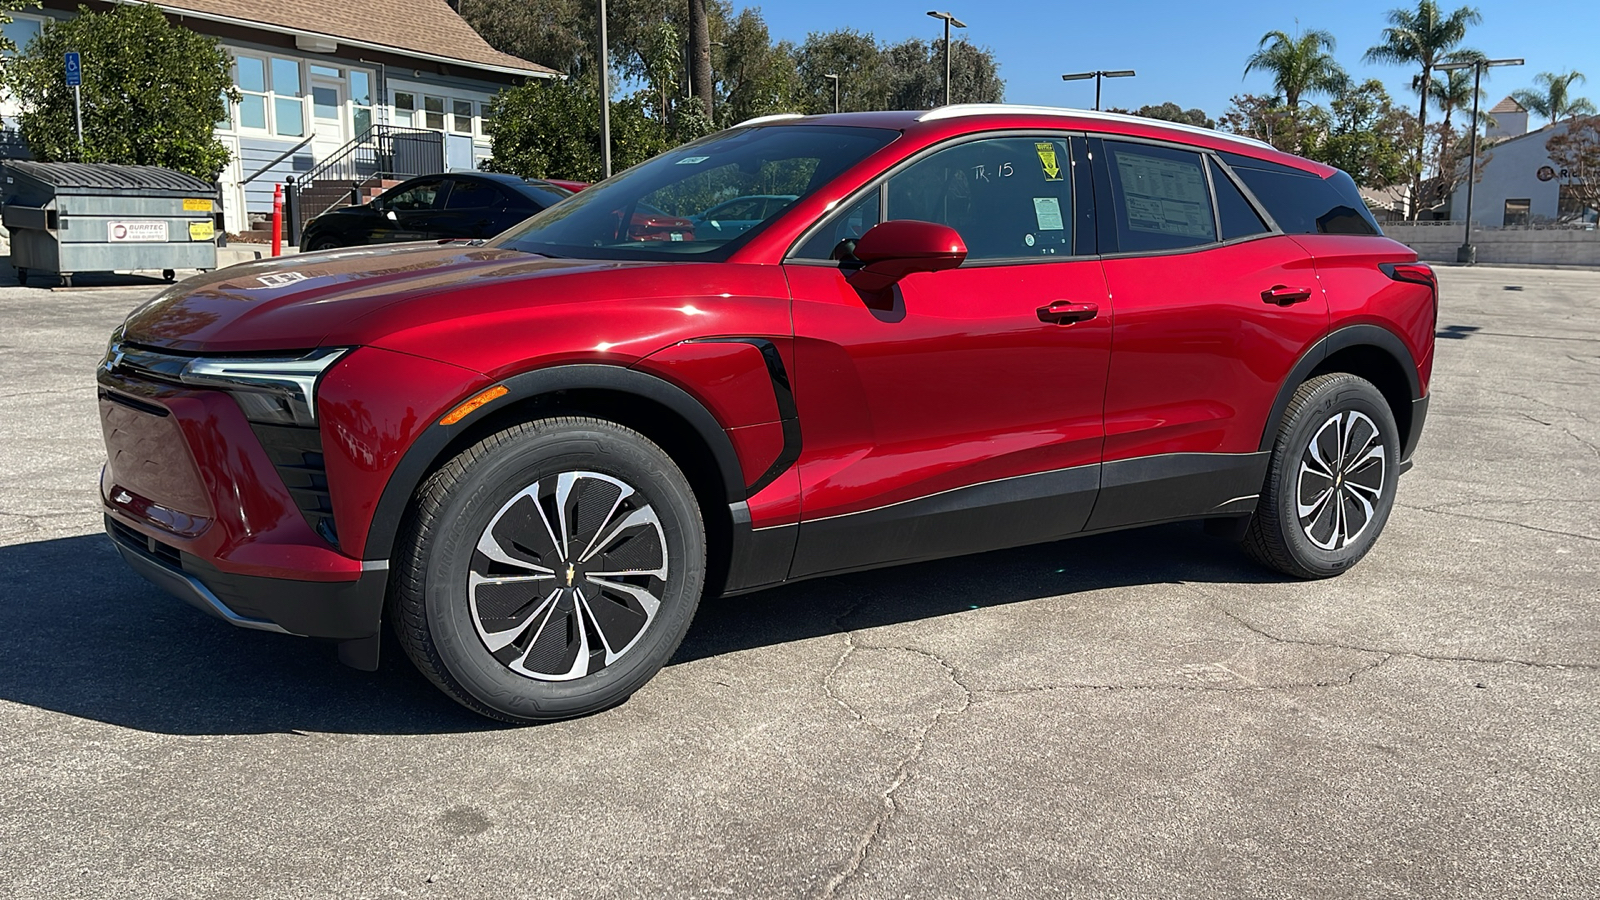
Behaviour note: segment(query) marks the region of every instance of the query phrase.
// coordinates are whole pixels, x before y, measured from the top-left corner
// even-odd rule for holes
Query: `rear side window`
[[[1217,238],[1210,194],[1200,154],[1155,146],[1104,141],[1115,199],[1113,204],[1119,252],[1146,252],[1181,249],[1213,243]]]
[[[1227,174],[1213,161],[1208,164],[1213,182],[1223,240],[1233,240],[1266,233],[1270,230]]]
[[[1377,235],[1381,232],[1349,175],[1341,171],[1325,179],[1309,173],[1276,164],[1234,154],[1223,154],[1224,158],[1263,205],[1282,231],[1291,234],[1346,234]]]
[[[477,209],[498,205],[504,198],[498,189],[492,185],[472,180],[456,180],[445,204],[445,209]]]

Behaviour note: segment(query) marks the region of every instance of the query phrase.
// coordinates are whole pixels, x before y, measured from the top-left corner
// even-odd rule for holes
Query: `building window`
[[[305,135],[304,106],[301,97],[301,72],[299,62],[280,58],[271,58],[271,86],[274,96],[273,108],[274,132],[281,136],[300,137]]]
[[[1563,223],[1595,223],[1600,217],[1600,210],[1586,203],[1577,193],[1570,184],[1560,184],[1558,192],[1557,219]]]
[[[396,92],[394,96],[395,118],[395,124],[406,127],[415,127],[415,122],[416,99],[414,94],[409,92]]]
[[[473,134],[473,102],[462,100],[452,100],[452,117],[451,130],[458,133]]]
[[[14,56],[17,52],[25,50],[31,40],[41,34],[43,24],[42,20],[19,16],[12,14],[12,21],[0,27],[4,35],[15,47],[17,51],[7,51],[4,55],[8,58]]]
[[[352,123],[355,136],[360,136],[372,126],[372,101],[371,86],[372,74],[366,71],[351,69],[349,73],[349,82],[352,111]]]
[[[488,136],[491,134],[492,111],[493,107],[493,103],[479,103],[480,111],[480,122],[481,134]]]
[[[1529,222],[1531,205],[1530,199],[1507,199],[1504,206],[1503,223],[1502,227],[1528,226]]]
[[[241,128],[267,130],[267,92],[266,69],[264,60],[240,55],[236,60],[236,83],[240,89],[239,116]]]
[[[445,127],[445,102],[443,98],[427,96],[424,99],[424,128],[443,131]]]

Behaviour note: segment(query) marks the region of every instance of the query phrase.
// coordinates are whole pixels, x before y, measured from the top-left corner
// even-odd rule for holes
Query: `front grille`
[[[107,515],[108,532],[113,539],[135,550],[168,562],[181,569],[181,556],[178,550],[159,541],[148,537],[113,518]]]
[[[307,522],[316,533],[335,546],[338,542],[319,430],[314,427],[280,426],[252,422],[251,427]]]

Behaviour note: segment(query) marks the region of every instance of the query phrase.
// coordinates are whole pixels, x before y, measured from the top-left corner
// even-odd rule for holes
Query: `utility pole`
[[[1060,77],[1065,81],[1084,80],[1090,78],[1095,78],[1095,101],[1094,110],[1099,111],[1101,107],[1101,79],[1107,77],[1132,77],[1136,74],[1134,70],[1117,70],[1111,71],[1098,70],[1090,72],[1064,74]]]
[[[945,67],[944,90],[944,105],[950,105],[952,101],[951,94],[952,66],[951,61],[951,41],[950,30],[952,26],[965,29],[966,24],[953,16],[950,12],[942,12],[929,10],[927,15],[944,21],[944,57]]]
[[[836,114],[840,112],[840,77],[838,74],[830,73],[823,76],[833,82],[833,91],[834,97],[833,110]]]
[[[609,57],[606,24],[606,0],[598,0],[599,12],[599,31],[600,53],[599,70],[600,86],[600,113],[602,137],[602,162],[603,178],[609,178],[612,173],[609,106]]]
[[[1435,69],[1446,71],[1472,68],[1474,75],[1474,84],[1472,118],[1469,124],[1471,131],[1463,243],[1458,249],[1458,264],[1476,264],[1476,247],[1471,243],[1473,195],[1476,176],[1476,159],[1478,139],[1479,98],[1482,74],[1486,68],[1501,66],[1519,66],[1524,64],[1524,59],[1519,58],[1494,60],[1482,59],[1438,64]]]

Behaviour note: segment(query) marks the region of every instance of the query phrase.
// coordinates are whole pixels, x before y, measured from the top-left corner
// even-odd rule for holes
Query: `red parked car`
[[[1048,108],[959,105],[930,111],[763,118],[689,144],[596,185],[488,242],[396,246],[295,256],[211,272],[165,291],[118,328],[97,379],[109,459],[101,482],[109,533],[128,563],[155,583],[238,626],[338,640],[346,663],[374,669],[385,620],[419,668],[452,697],[484,715],[521,722],[583,714],[620,701],[645,684],[679,645],[702,595],[738,594],[805,578],[1183,519],[1205,519],[1268,566],[1302,579],[1338,575],[1369,551],[1386,521],[1425,420],[1437,303],[1435,278],[1408,248],[1382,236],[1346,174],[1242,138],[1144,119]],[[686,219],[734,196],[794,195],[796,199],[742,233],[641,241],[624,226],[643,208]]]

